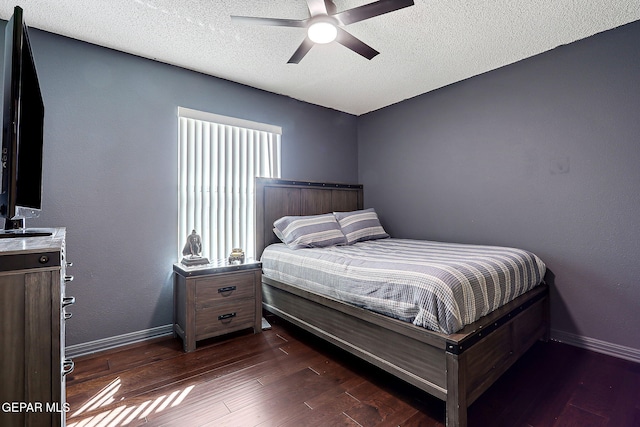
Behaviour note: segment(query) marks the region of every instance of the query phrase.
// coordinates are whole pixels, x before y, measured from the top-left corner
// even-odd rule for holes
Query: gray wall
[[[640,22],[635,22],[517,63],[359,117],[358,122],[359,180],[365,187],[365,205],[376,207],[387,230],[394,236],[524,247],[538,254],[555,276],[552,285],[552,329],[640,349],[640,221]]]
[[[171,268],[178,243],[176,223],[177,105],[283,126],[283,174],[284,178],[351,182],[358,180],[366,186],[365,205],[376,207],[392,236],[518,246],[538,252],[553,273],[552,328],[639,349],[640,299],[640,229],[638,225],[640,170],[640,43],[640,23],[637,22],[357,118],[356,117],[211,77],[36,30],[31,35],[46,107],[43,217],[31,222],[33,226],[67,226],[68,250],[75,279],[68,291],[78,299],[66,332],[68,346],[168,324],[172,316]]]
[[[172,263],[177,261],[177,105],[282,126],[282,173],[285,178],[353,182],[357,180],[357,117],[208,76],[44,32],[35,30],[30,35],[46,109],[43,212],[40,218],[30,222],[31,226],[67,226],[67,248],[75,280],[68,287],[68,294],[77,297],[72,319],[67,322],[67,346],[169,324],[172,320]]]

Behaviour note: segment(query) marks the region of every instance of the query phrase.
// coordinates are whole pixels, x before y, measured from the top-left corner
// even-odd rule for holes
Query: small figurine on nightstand
[[[244,263],[245,259],[244,251],[240,248],[233,248],[231,254],[229,255],[228,262],[231,264],[240,264]]]
[[[183,264],[187,266],[200,265],[209,263],[209,261],[206,257],[202,257],[200,254],[202,250],[202,243],[201,238],[194,229],[191,234],[187,238],[187,242],[184,247],[182,253],[184,257],[181,262]]]

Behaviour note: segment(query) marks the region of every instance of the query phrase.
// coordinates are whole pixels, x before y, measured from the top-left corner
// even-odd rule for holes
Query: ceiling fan
[[[233,21],[262,25],[307,28],[307,35],[288,62],[298,64],[309,51],[315,43],[328,43],[334,40],[353,51],[370,60],[380,53],[352,35],[341,27],[414,5],[413,0],[380,0],[354,8],[339,12],[332,0],[307,0],[310,18],[302,20],[238,16],[230,16]]]

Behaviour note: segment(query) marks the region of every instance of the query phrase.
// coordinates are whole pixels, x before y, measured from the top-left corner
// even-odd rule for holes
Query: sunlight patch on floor
[[[144,419],[153,413],[157,413],[161,412],[169,407],[176,407],[184,400],[194,387],[193,385],[173,392],[168,396],[164,395],[158,397],[154,399],[150,399],[139,404],[130,406],[124,404],[115,408],[104,411],[77,422],[73,422],[73,418],[80,417],[82,414],[93,411],[99,411],[100,407],[105,407],[116,402],[116,395],[122,384],[119,376],[81,406],[82,407],[67,418],[67,427],[110,427],[125,426],[137,419]]]

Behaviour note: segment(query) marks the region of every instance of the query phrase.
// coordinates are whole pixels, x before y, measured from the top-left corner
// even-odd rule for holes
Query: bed
[[[334,296],[291,284],[289,280],[278,280],[263,274],[262,285],[264,309],[379,367],[413,385],[446,402],[446,426],[451,427],[463,427],[467,425],[467,408],[523,354],[539,339],[549,339],[549,290],[544,283],[534,287],[516,298],[452,333],[428,330],[424,327],[374,311],[368,310],[359,305],[342,301]],[[359,185],[295,181],[258,178],[256,182],[256,254],[259,258],[267,246],[281,242],[273,230],[273,223],[281,217],[316,215],[334,212],[349,212],[363,209],[363,187]]]

